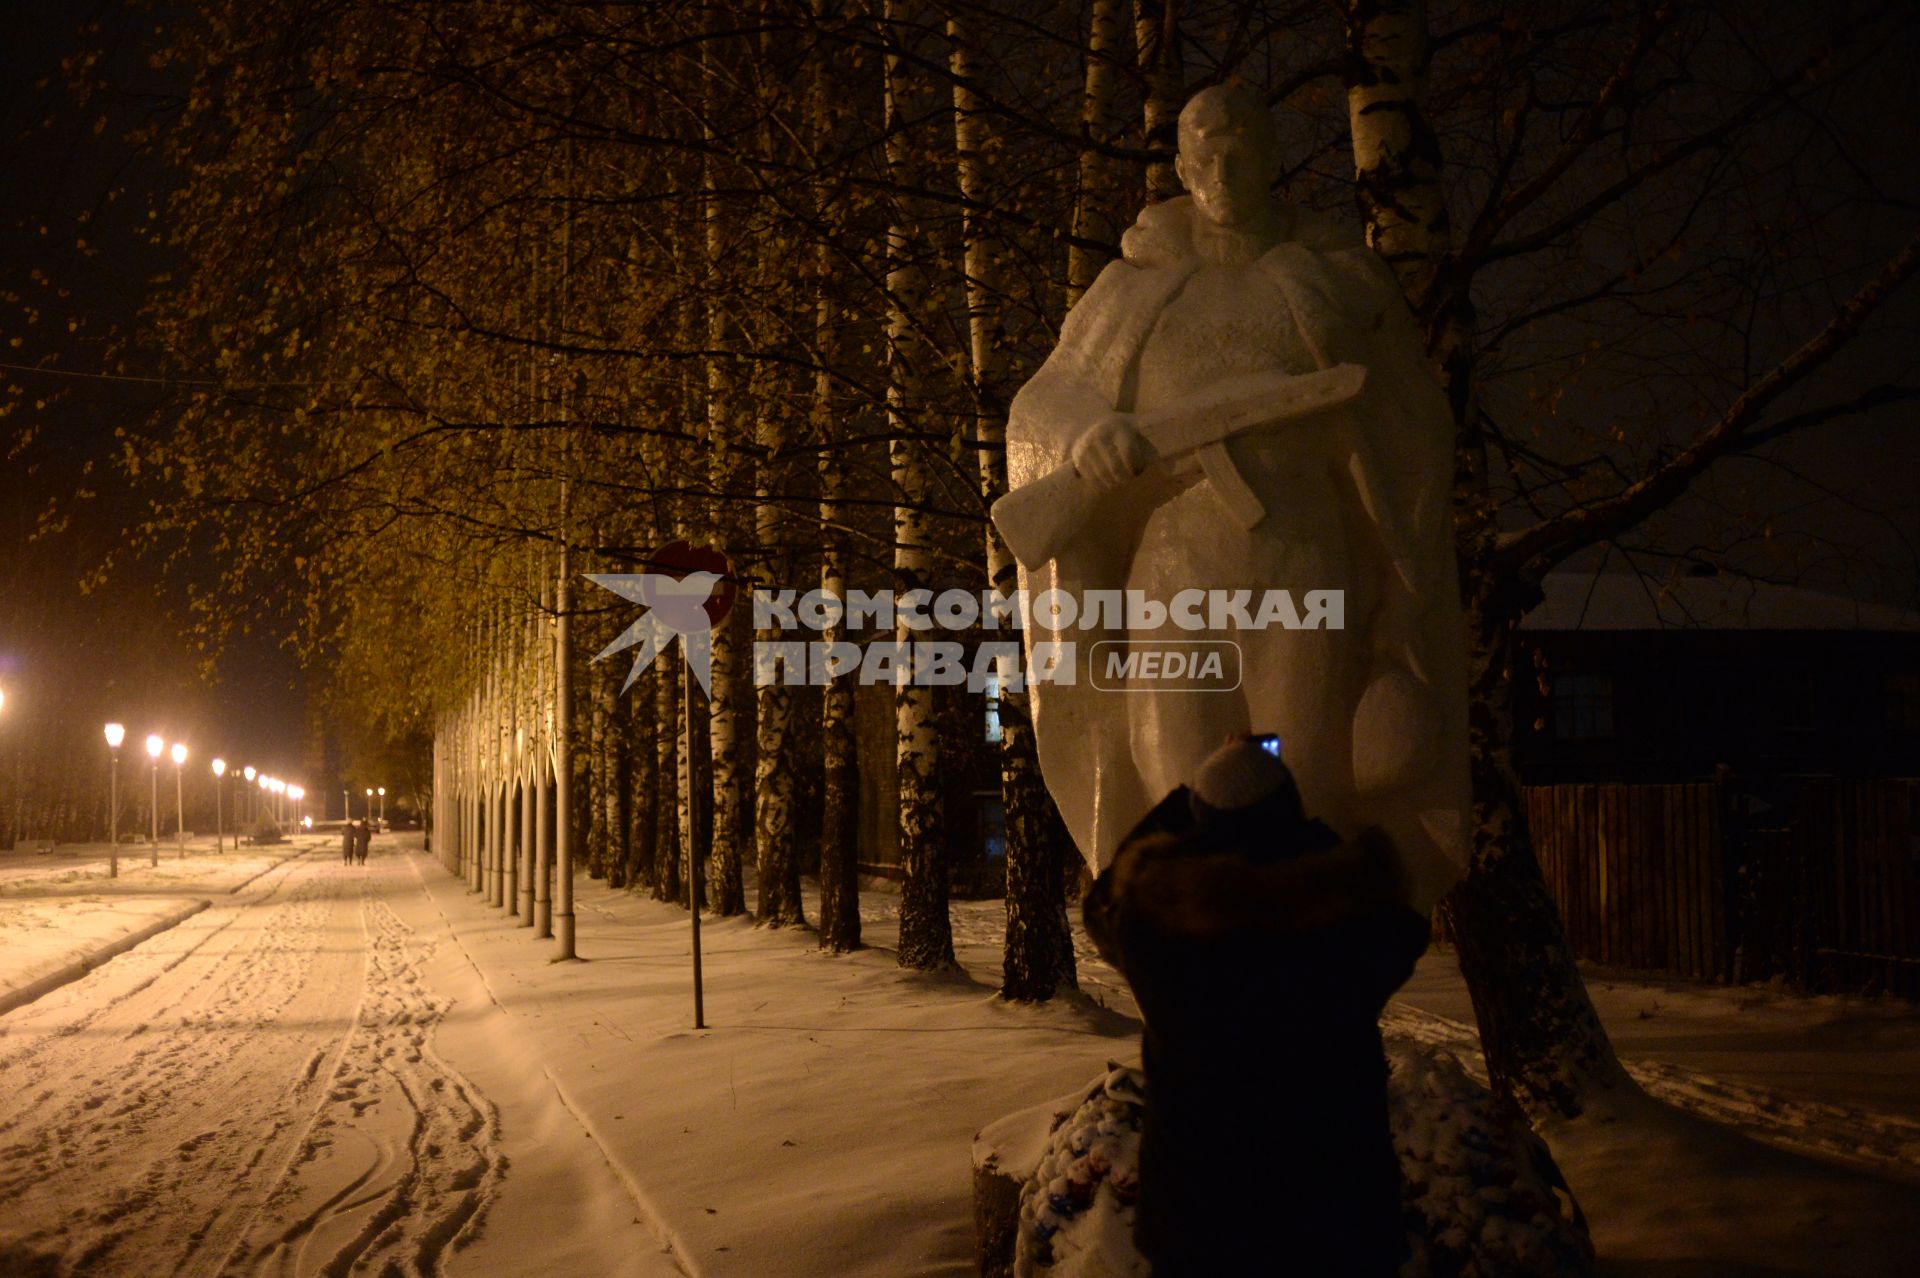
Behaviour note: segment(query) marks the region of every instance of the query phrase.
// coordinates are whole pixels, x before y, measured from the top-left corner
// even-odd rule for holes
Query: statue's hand
[[[1101,417],[1080,436],[1071,449],[1070,460],[1079,475],[1102,490],[1114,489],[1139,473],[1153,457],[1145,439],[1133,425],[1130,414],[1111,412]]]

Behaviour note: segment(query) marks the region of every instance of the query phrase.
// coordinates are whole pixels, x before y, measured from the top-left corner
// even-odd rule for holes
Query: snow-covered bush
[[[1583,1218],[1544,1144],[1522,1123],[1501,1117],[1488,1090],[1471,1079],[1450,1053],[1407,1043],[1390,1048],[1389,1118],[1402,1169],[1410,1254],[1402,1278],[1578,1278],[1591,1272],[1593,1252]],[[1040,1162],[1021,1193],[1014,1273],[1019,1278],[1147,1278],[1149,1266],[1132,1245],[1139,1140],[1144,1112],[1144,1077],[1135,1069],[1116,1066],[1087,1089],[1076,1106],[1055,1118]]]

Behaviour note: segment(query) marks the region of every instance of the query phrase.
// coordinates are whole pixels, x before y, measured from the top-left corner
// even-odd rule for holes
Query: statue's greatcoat
[[[1364,695],[1354,694],[1350,795],[1305,795],[1311,810],[1350,813],[1385,826],[1406,851],[1416,906],[1431,906],[1464,864],[1468,793],[1464,640],[1452,538],[1453,443],[1450,412],[1426,362],[1418,332],[1388,269],[1373,251],[1323,217],[1277,204],[1280,240],[1254,263],[1283,302],[1315,366],[1355,362],[1368,368],[1367,389],[1342,415],[1333,438],[1346,463],[1335,493],[1305,494],[1307,500],[1337,503],[1371,545],[1353,561],[1377,565],[1375,582],[1243,582],[1199,545],[1191,548],[1191,585],[1207,588],[1349,588],[1349,598],[1370,600],[1369,615],[1345,617],[1353,644],[1366,644]],[[1014,488],[1033,482],[1067,460],[1075,440],[1106,410],[1134,411],[1141,353],[1167,305],[1202,263],[1192,244],[1193,201],[1184,196],[1147,208],[1123,239],[1123,259],[1107,266],[1065,321],[1057,348],[1011,405],[1008,438],[1009,479]],[[1096,868],[1110,859],[1121,837],[1152,806],[1129,746],[1128,695],[1093,688],[1086,663],[1095,633],[1028,631],[1027,640],[1077,639],[1081,667],[1076,682],[1035,684],[1032,703],[1043,774],[1083,854]],[[1054,561],[1021,576],[1030,599],[1049,588],[1075,593],[1126,588],[1146,524],[1169,494],[1166,478],[1148,474],[1103,495],[1098,512]],[[1253,490],[1267,508],[1303,495],[1262,491]],[[1242,644],[1263,643],[1260,632],[1242,632]]]

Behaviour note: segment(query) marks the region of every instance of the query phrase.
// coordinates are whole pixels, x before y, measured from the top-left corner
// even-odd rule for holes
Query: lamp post
[[[305,792],[303,787],[297,785],[289,787],[288,795],[293,805],[292,823],[297,826],[302,824],[300,809],[303,803]]]
[[[270,785],[270,779],[262,772],[256,779],[257,785],[262,797],[268,792]],[[256,796],[256,820],[259,820],[260,806],[260,799]]]
[[[118,811],[117,788],[118,752],[125,739],[125,726],[117,722],[105,724],[104,731],[110,754],[110,877],[118,877],[118,834],[117,825]]]
[[[157,782],[158,764],[166,743],[158,734],[150,734],[145,743],[151,762],[150,835],[150,866],[157,867],[158,816],[157,812],[158,796]]]
[[[184,813],[183,790],[183,770],[188,754],[187,747],[180,743],[175,743],[171,749],[171,757],[176,766],[176,799],[177,803],[176,832],[177,851],[180,858],[184,859]]]
[[[366,816],[371,824],[373,817],[373,804],[374,790],[370,788],[365,789],[366,803]]]
[[[222,801],[223,780],[227,765],[223,759],[217,758],[212,761],[211,768],[216,779],[215,791],[216,797],[216,853],[224,853]]]
[[[242,774],[247,784],[248,809],[251,814],[253,810],[254,802],[251,790],[258,774],[254,767],[248,765],[243,770]],[[257,820],[256,814],[248,819]]]
[[[379,787],[377,791],[379,798],[379,808],[378,821],[376,827],[378,829],[384,829],[384,800],[386,792],[384,787]]]

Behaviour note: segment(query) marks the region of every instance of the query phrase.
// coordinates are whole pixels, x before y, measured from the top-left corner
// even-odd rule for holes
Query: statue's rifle
[[[1197,453],[1207,476],[1215,482],[1229,508],[1243,523],[1257,522],[1264,512],[1225,454],[1224,441],[1237,436],[1281,426],[1354,401],[1364,386],[1366,371],[1361,365],[1340,364],[1305,375],[1263,372],[1234,376],[1167,407],[1135,415],[1133,424],[1152,452],[1148,465]],[[991,515],[1007,545],[1022,565],[1033,570],[1057,556],[1094,514],[1103,492],[1078,474],[1070,461],[994,502]]]

